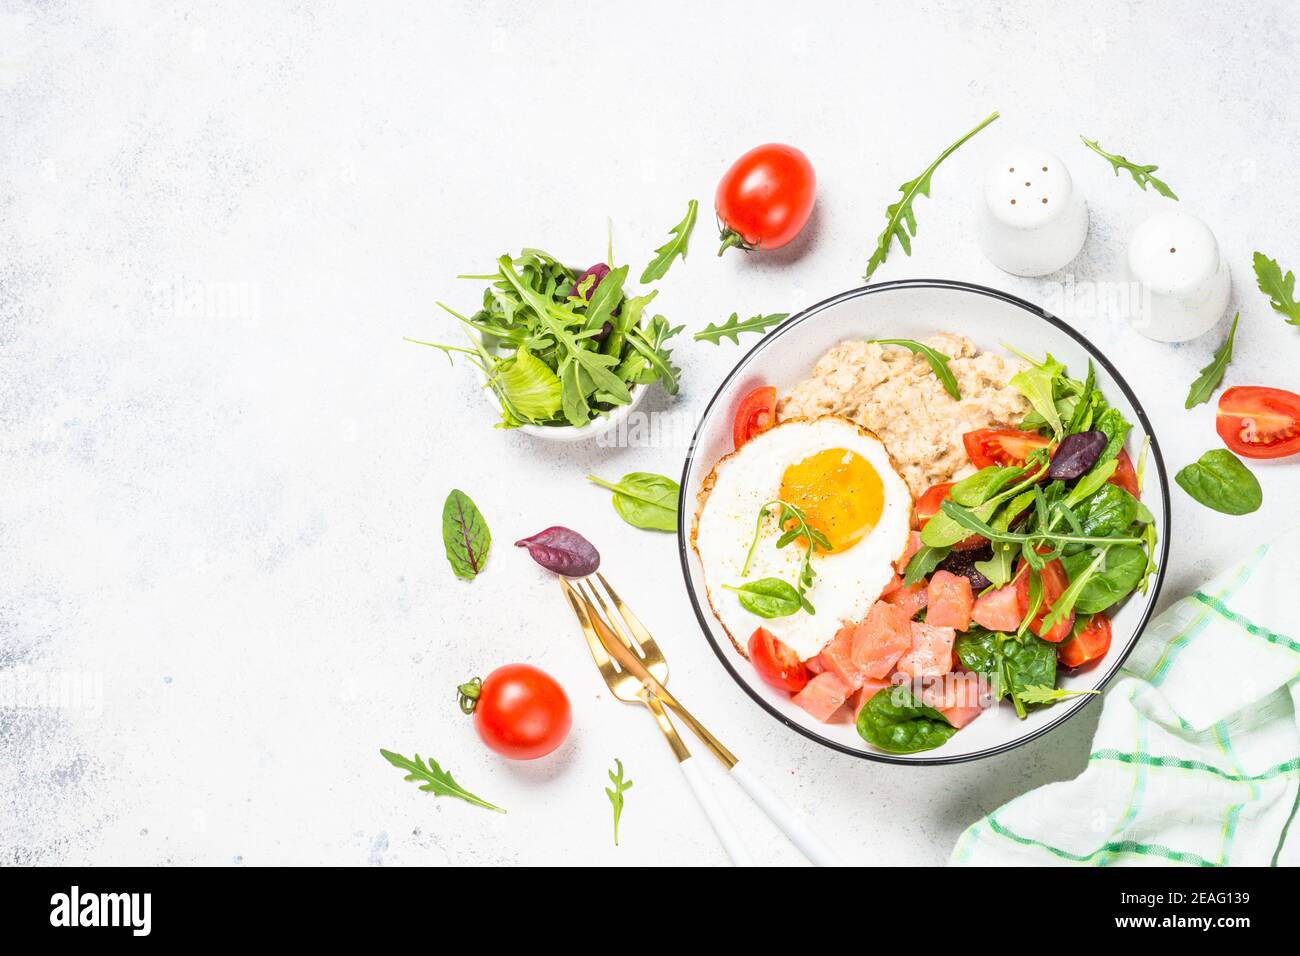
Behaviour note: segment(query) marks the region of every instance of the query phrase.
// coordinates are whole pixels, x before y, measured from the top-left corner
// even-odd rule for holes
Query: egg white
[[[883,444],[874,435],[847,419],[829,416],[815,419],[790,419],[763,433],[717,463],[712,474],[712,486],[697,515],[694,542],[712,609],[738,648],[744,649],[753,630],[762,626],[806,660],[820,652],[845,621],[860,621],[894,573],[893,564],[906,549],[912,503],[908,487],[895,469]],[[843,448],[864,458],[878,473],[883,487],[883,508],[876,526],[862,539],[842,552],[814,553],[812,563],[816,576],[807,596],[817,613],[800,611],[790,616],[766,619],[745,610],[735,592],[722,588],[774,576],[796,585],[804,550],[795,543],[776,549],[779,531],[775,517],[766,519],[747,577],[741,574],[761,506],[778,497],[783,475],[788,467],[829,448]]]

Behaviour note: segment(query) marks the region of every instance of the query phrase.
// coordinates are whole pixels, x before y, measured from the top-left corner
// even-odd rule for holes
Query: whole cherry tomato
[[[572,721],[570,702],[560,685],[544,671],[527,664],[510,664],[496,669],[483,680],[475,678],[457,688],[462,710],[474,716],[475,727],[480,737],[490,749],[510,759],[527,760],[545,756],[561,745],[568,735]]]
[[[805,154],[791,146],[773,143],[759,146],[742,155],[725,173],[715,194],[715,209],[720,222],[722,243],[719,255],[732,245],[751,250],[780,248],[790,242],[806,224],[815,202],[816,178],[813,168]]]

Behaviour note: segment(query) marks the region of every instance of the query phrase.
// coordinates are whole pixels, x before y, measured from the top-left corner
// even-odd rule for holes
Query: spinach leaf
[[[787,582],[777,578],[769,577],[745,583],[737,587],[722,584],[723,588],[737,593],[740,604],[749,612],[766,619],[789,616],[806,607],[810,608],[806,600],[796,588]]]
[[[442,534],[447,558],[456,576],[463,580],[472,580],[482,569],[490,547],[491,537],[486,521],[472,500],[460,490],[454,488],[445,500],[442,517]]]
[[[976,625],[971,625],[966,632],[957,634],[953,649],[963,666],[970,670],[991,678],[997,670],[998,656],[996,637],[992,632]]]
[[[1098,459],[1097,467],[1115,458],[1121,449],[1132,426],[1123,416],[1119,410],[1113,407],[1109,407],[1096,419],[1093,428],[1107,435],[1107,443]]]
[[[977,507],[1002,490],[1008,483],[1022,475],[1024,470],[1014,466],[1004,466],[992,465],[981,469],[975,473],[955,483],[950,490],[948,495],[952,500],[965,507]]]
[[[1241,515],[1255,512],[1262,505],[1262,489],[1257,479],[1238,457],[1226,449],[1214,449],[1205,453],[1198,461],[1186,466],[1176,473],[1175,480],[1192,498],[1210,509],[1231,515]]]
[[[939,711],[921,703],[905,685],[880,690],[869,699],[858,714],[856,728],[860,736],[870,744],[892,753],[914,753],[936,748],[949,740],[956,730]]]
[[[1001,679],[1004,685],[1000,693],[1011,695],[1018,700],[1020,693],[1030,685],[1054,686],[1056,678],[1057,658],[1056,646],[1037,637],[1031,633],[1026,633],[1021,640],[1007,638],[1001,641],[1002,667]]]
[[[678,527],[677,517],[680,489],[677,482],[665,476],[647,472],[634,472],[625,475],[618,483],[614,484],[592,475],[587,476],[590,481],[613,492],[612,503],[616,511],[625,522],[637,528],[670,532],[676,532]]]
[[[1083,534],[1096,537],[1115,537],[1127,532],[1137,517],[1137,499],[1117,485],[1106,483],[1080,506],[1080,520]]]
[[[948,364],[950,357],[923,343],[908,339],[876,339],[867,341],[875,344],[894,345],[906,348],[915,354],[919,354],[926,359],[936,377],[951,396],[956,400],[961,398],[957,381]]]
[[[1140,585],[1148,565],[1149,557],[1141,545],[1115,545],[1106,549],[1103,561],[1077,593],[1074,609],[1079,614],[1092,614],[1108,609],[1134,591]],[[1062,559],[1063,566],[1072,583],[1080,579],[1096,555],[1094,551],[1085,551]]]

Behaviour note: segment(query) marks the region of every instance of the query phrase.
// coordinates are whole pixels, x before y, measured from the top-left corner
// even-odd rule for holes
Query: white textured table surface
[[[939,863],[963,827],[1020,791],[1079,772],[1099,708],[1003,757],[950,768],[891,767],[839,756],[775,724],[734,686],[700,636],[681,584],[674,539],[628,529],[582,476],[642,469],[677,474],[684,449],[557,448],[496,430],[469,372],[401,339],[455,335],[433,300],[471,307],[478,291],[451,278],[528,243],[579,261],[602,259],[609,216],[619,260],[642,263],[694,196],[703,206],[690,258],[661,283],[660,310],[692,329],[737,312],[792,311],[857,284],[887,203],[945,145],[994,108],[1004,117],[939,170],[911,260],[896,252],[876,278],[938,276],[992,284],[1046,304],[1063,275],[1017,280],[985,263],[972,237],[976,177],[995,149],[1026,138],[1063,154],[1092,203],[1092,234],[1071,271],[1081,281],[1118,281],[1124,236],[1160,203],[1078,145],[1079,132],[1160,169],[1188,208],[1212,223],[1230,260],[1242,322],[1229,382],[1297,387],[1300,339],[1253,288],[1249,256],[1257,247],[1300,270],[1300,133],[1288,108],[1300,83],[1300,22],[1290,4],[733,4],[705,14],[701,4],[213,5],[186,15],[169,4],[109,4],[81,11],[5,0],[0,24],[0,674],[9,682],[86,676],[88,706],[0,707],[0,863],[720,863],[724,858],[645,714],[610,701],[550,579],[509,542],[555,522],[583,528],[663,640],[679,694],[856,862]],[[821,190],[809,233],[780,254],[713,258],[712,193],[722,169],[746,148],[771,139],[799,144],[816,164]],[[574,700],[575,732],[557,756],[531,764],[506,764],[484,751],[452,700],[454,683],[510,660],[534,661],[560,678]],[[1215,445],[1212,404],[1184,412],[1185,389],[1222,338],[1223,327],[1184,347],[1157,346],[1106,316],[1074,319],[1111,354],[1150,412],[1172,470]],[[1295,514],[1300,467],[1258,466],[1266,507],[1240,520],[1209,513],[1175,490],[1173,551],[1164,604]],[[441,551],[440,503],[453,485],[475,497],[496,536],[488,571],[471,585],[453,580]],[[378,757],[378,747],[436,755],[470,788],[511,809],[506,817],[419,793]],[[681,340],[682,408],[698,413],[741,350]],[[797,863],[797,855],[734,789],[727,790],[763,859]],[[633,779],[618,850],[611,845],[604,771],[618,755]]]

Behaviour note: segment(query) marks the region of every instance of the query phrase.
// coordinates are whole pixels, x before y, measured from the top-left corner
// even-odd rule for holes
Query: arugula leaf
[[[625,475],[616,485],[593,475],[587,475],[588,480],[613,492],[612,503],[616,511],[625,522],[637,528],[670,532],[676,532],[678,527],[677,517],[680,488],[677,482],[665,476],[643,472],[634,472]]]
[[[1224,377],[1225,371],[1232,358],[1233,346],[1240,315],[1239,311],[1234,317],[1227,338],[1215,353],[1211,362],[1201,370],[1199,375],[1190,388],[1185,404],[1185,409],[1190,409],[1199,404],[1207,402]],[[1297,312],[1297,322],[1300,322],[1300,312]]]
[[[694,333],[694,341],[707,341],[718,345],[723,338],[728,338],[735,344],[739,344],[738,334],[746,332],[763,333],[782,322],[789,317],[789,313],[776,313],[764,315],[757,315],[745,320],[739,320],[738,313],[733,312],[728,320],[720,325],[709,324],[705,329]]]
[[[662,278],[668,271],[675,257],[679,255],[685,260],[689,239],[697,217],[698,203],[694,198],[688,202],[688,209],[684,219],[670,230],[672,237],[663,245],[657,248],[655,258],[647,265],[640,278],[643,285]]]
[[[481,571],[490,547],[491,537],[485,520],[472,500],[458,489],[453,489],[445,500],[442,518],[442,534],[447,558],[456,576],[463,580],[472,580]]]
[[[908,339],[874,339],[867,342],[875,344],[900,346],[925,358],[929,364],[934,374],[949,394],[956,400],[961,398],[957,381],[948,364],[950,357],[923,343]]]
[[[1257,251],[1253,257],[1253,261],[1258,287],[1269,298],[1272,309],[1285,316],[1289,324],[1300,325],[1300,306],[1295,297],[1295,274],[1289,270],[1284,275],[1277,261],[1269,258]]]
[[[1176,473],[1175,480],[1192,498],[1210,509],[1231,515],[1242,515],[1256,511],[1262,505],[1262,490],[1258,480],[1236,455],[1226,449],[1209,450],[1196,462],[1189,464]]]
[[[426,765],[417,753],[413,760],[381,748],[380,753],[391,765],[408,772],[404,779],[411,782],[419,782],[423,781],[419,789],[431,793],[435,796],[452,796],[472,804],[503,814],[507,811],[476,796],[463,788],[448,771],[444,771],[435,760],[429,758]]]
[[[902,582],[904,587],[912,587],[932,572],[952,550],[951,546],[933,547],[924,544],[913,555],[906,566]]]
[[[614,844],[618,846],[618,836],[619,824],[624,804],[623,794],[633,786],[633,780],[624,778],[624,769],[620,759],[615,758],[616,771],[608,771],[609,778],[613,784],[613,788],[606,788],[605,791],[611,803],[613,811],[613,822]]]
[[[895,237],[906,255],[911,256],[911,238],[917,234],[917,225],[913,205],[917,195],[929,197],[932,175],[942,162],[966,142],[998,118],[999,114],[994,112],[942,152],[918,177],[899,186],[902,197],[886,209],[887,224],[877,240],[876,247],[870,258],[865,271],[864,281],[869,281],[878,267],[885,262]]]
[[[751,582],[747,582],[737,587],[723,584],[723,588],[737,593],[740,604],[749,612],[766,619],[788,616],[808,607],[806,600],[794,586],[774,576]]]
[[[1026,704],[1050,704],[1070,697],[1079,696],[1100,695],[1100,690],[1070,690],[1042,685],[1028,685],[1020,690],[1020,697]]]
[[[1140,165],[1130,161],[1120,155],[1110,153],[1101,148],[1097,140],[1091,140],[1081,135],[1082,142],[1090,149],[1107,160],[1112,166],[1117,177],[1122,169],[1128,171],[1136,184],[1146,191],[1148,182],[1161,195],[1176,201],[1179,198],[1167,184],[1152,175],[1159,167],[1155,165]]]

